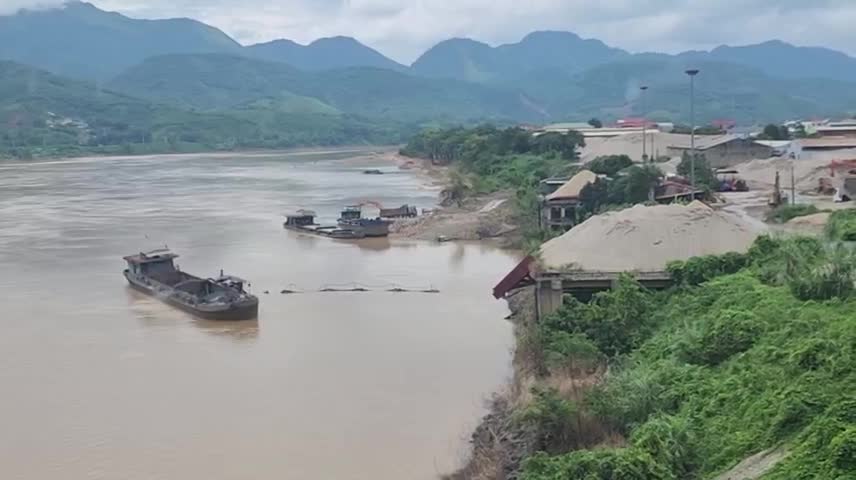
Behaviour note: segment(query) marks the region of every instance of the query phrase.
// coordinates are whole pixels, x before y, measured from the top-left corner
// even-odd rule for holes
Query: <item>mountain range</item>
[[[88,3],[73,1],[61,8],[23,11],[0,17],[0,60],[7,60],[0,72],[6,84],[27,87],[5,90],[19,96],[0,98],[4,118],[20,118],[25,109],[30,118],[48,118],[47,104],[34,101],[53,83],[51,113],[67,118],[96,119],[102,123],[110,112],[102,103],[125,105],[120,116],[132,128],[151,129],[160,123],[141,112],[157,112],[173,119],[189,115],[206,125],[227,118],[247,127],[258,138],[277,130],[275,120],[300,128],[302,116],[314,118],[306,123],[316,129],[328,121],[351,133],[357,125],[368,125],[368,132],[389,131],[392,125],[489,121],[501,122],[545,122],[642,115],[661,120],[686,121],[689,111],[687,68],[698,68],[703,72],[697,78],[697,116],[703,121],[726,117],[745,123],[774,121],[803,116],[847,114],[856,103],[856,59],[843,53],[820,47],[798,47],[779,41],[670,55],[659,53],[632,53],[568,32],[550,31],[534,32],[515,43],[493,46],[470,39],[451,39],[436,44],[408,67],[349,37],[323,38],[304,46],[284,39],[245,47],[216,28],[191,19],[141,20],[103,11]],[[354,135],[356,141],[367,141],[372,135]],[[650,87],[644,98],[639,94],[642,84]],[[75,98],[60,102],[61,94]]]

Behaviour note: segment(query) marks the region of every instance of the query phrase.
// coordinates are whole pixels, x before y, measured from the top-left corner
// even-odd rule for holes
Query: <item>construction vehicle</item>
[[[835,189],[835,202],[844,202],[856,199],[856,159],[849,159],[847,160],[835,160],[829,163],[830,175],[833,179],[833,185]],[[839,178],[835,180],[837,173]]]

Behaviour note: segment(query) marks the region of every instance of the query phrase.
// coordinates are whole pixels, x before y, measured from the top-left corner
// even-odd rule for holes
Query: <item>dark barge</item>
[[[158,298],[166,303],[199,317],[211,320],[233,321],[255,319],[258,313],[258,298],[244,290],[245,281],[236,277],[221,275],[215,279],[203,279],[181,271],[175,265],[173,260],[179,256],[165,249],[123,257],[129,267],[123,272],[131,287]]]
[[[365,237],[385,237],[389,235],[389,227],[394,222],[380,217],[374,218],[364,218],[362,214],[362,206],[347,206],[341,213],[338,223],[341,228],[348,229],[361,233]]]
[[[389,227],[392,221],[379,218],[363,218],[360,207],[345,207],[341,214],[337,226],[324,226],[315,222],[316,213],[309,210],[299,210],[286,216],[286,220],[283,225],[285,229],[321,236],[339,239],[360,239],[368,237],[387,237],[389,233]]]
[[[342,228],[338,226],[323,226],[315,222],[316,213],[309,210],[299,210],[286,216],[286,220],[283,225],[285,229],[327,237],[341,239],[358,239],[366,237],[362,233],[349,228]]]

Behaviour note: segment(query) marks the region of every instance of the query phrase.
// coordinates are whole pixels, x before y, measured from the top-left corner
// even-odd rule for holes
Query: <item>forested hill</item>
[[[329,114],[321,110],[298,112],[276,109],[262,103],[215,112],[195,112],[97,88],[95,84],[66,79],[41,70],[11,62],[0,62],[0,156],[71,155],[82,153],[140,153],[251,148],[280,148],[308,145],[367,144],[390,144],[400,142],[409,133],[407,127],[398,123],[373,120],[339,113]]]
[[[534,101],[514,89],[476,85],[455,80],[427,79],[389,70],[367,67],[356,67],[318,72],[305,72],[285,64],[228,55],[206,54],[202,55],[174,55],[154,57],[125,72],[109,84],[110,88],[153,100],[179,104],[200,109],[228,108],[262,100],[268,100],[288,104],[293,98],[314,99],[317,108],[326,112],[334,111],[402,121],[421,121],[440,120],[464,122],[480,119],[513,120],[545,120]]]

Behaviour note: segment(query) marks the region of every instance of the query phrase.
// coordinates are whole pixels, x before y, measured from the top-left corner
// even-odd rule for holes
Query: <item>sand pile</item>
[[[812,192],[817,189],[820,178],[830,178],[829,165],[831,161],[856,158],[856,151],[850,150],[842,150],[826,152],[804,152],[800,158],[796,160],[780,157],[765,159],[753,160],[733,167],[739,172],[739,177],[747,181],[752,188],[770,188],[774,185],[776,171],[780,172],[782,189],[789,189],[791,180],[791,165],[793,164],[796,187],[799,192]]]
[[[691,257],[732,252],[745,252],[763,231],[760,227],[730,213],[715,209],[697,201],[687,205],[636,206],[622,211],[599,215],[589,219],[562,236],[548,242],[542,246],[540,254],[542,268],[551,271],[578,269],[582,270],[612,272],[623,271],[662,271],[669,261],[687,259]]]
[[[772,188],[775,183],[775,177],[777,170],[780,174],[780,182],[783,189],[790,188],[791,176],[791,167],[793,163],[796,188],[800,191],[812,191],[818,187],[819,178],[829,177],[827,166],[828,162],[808,160],[809,159],[793,160],[782,158],[772,158],[770,159],[757,159],[735,166],[734,169],[738,171],[738,177],[744,179],[752,188]]]
[[[825,227],[829,220],[831,213],[827,212],[818,213],[794,218],[788,221],[786,225],[792,226],[805,227],[821,229]]]

